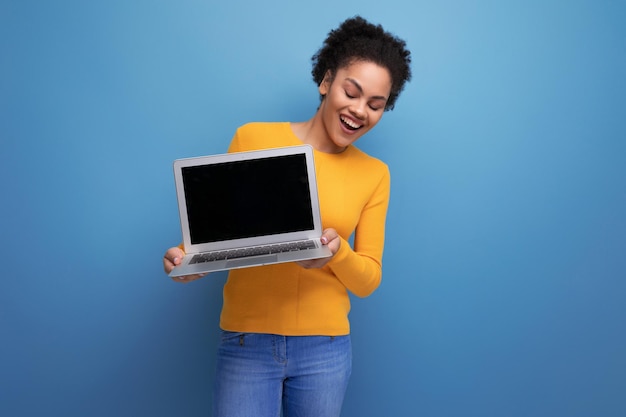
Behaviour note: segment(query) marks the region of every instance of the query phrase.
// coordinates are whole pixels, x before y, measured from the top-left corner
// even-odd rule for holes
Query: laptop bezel
[[[220,154],[178,159],[173,164],[176,191],[177,196],[184,250],[188,254],[255,246],[301,240],[318,239],[322,233],[322,228],[315,169],[313,148],[309,145],[299,145],[286,147]],[[192,244],[187,211],[183,179],[183,168],[188,167],[235,161],[239,161],[288,155],[301,154],[305,156],[313,221],[313,228],[309,230],[256,237],[234,239],[215,242]]]

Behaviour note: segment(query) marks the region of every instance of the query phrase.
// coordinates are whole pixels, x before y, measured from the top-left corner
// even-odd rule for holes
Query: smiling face
[[[354,61],[353,63],[338,70],[334,76],[328,72],[319,87],[319,92],[324,97],[317,114],[321,120],[326,138],[320,138],[318,149],[328,152],[335,153],[342,152],[347,147],[374,127],[380,120],[384,112],[386,103],[390,93],[392,84],[390,75],[387,69],[371,62],[365,61]]]

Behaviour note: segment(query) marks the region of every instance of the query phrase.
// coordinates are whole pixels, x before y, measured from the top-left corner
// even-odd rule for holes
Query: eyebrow
[[[361,93],[363,93],[363,89],[361,85],[355,80],[349,77],[344,80],[348,81],[354,85],[360,92]],[[378,99],[382,100],[387,101],[388,98],[384,96],[373,96],[372,99]]]

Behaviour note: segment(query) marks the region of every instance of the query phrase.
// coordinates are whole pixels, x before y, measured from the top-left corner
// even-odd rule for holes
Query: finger
[[[206,273],[202,273],[202,274],[189,275],[173,277],[170,278],[176,282],[184,283],[188,283],[199,279],[202,278],[208,274]]]
[[[176,276],[172,277],[169,277],[174,281],[180,283],[187,283],[192,281],[192,277],[190,276]]]
[[[325,229],[322,234],[321,240],[323,244],[327,244],[338,237],[338,234],[335,229],[329,228],[330,229]]]
[[[303,260],[305,261],[300,261],[296,262],[298,265],[305,269],[310,269],[312,266],[312,261],[308,260]]]
[[[166,257],[164,257],[163,260],[163,264],[165,272],[168,274],[173,270],[176,265],[171,260]]]
[[[184,252],[178,247],[174,247],[167,250],[163,258],[163,263],[165,272],[169,274],[173,268],[181,263],[184,256]]]
[[[320,258],[322,259],[314,259],[302,261],[296,263],[305,269],[309,269],[320,268],[324,266],[325,266],[329,259],[325,258]]]
[[[167,259],[173,264],[178,265],[183,257],[184,257],[184,254],[180,249],[176,248],[172,248],[166,252],[165,257]]]
[[[166,274],[169,274],[174,267],[170,260],[165,257],[163,259],[163,267]]]

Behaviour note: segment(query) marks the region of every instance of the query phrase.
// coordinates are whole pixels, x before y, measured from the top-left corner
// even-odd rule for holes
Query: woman
[[[230,271],[224,290],[224,301],[220,322],[222,334],[218,355],[213,408],[215,417],[254,416],[278,416],[282,407],[284,416],[326,417],[339,416],[351,369],[351,351],[348,315],[350,307],[348,291],[360,297],[369,296],[381,282],[385,219],[389,200],[390,178],[388,166],[359,150],[352,144],[376,125],[385,111],[393,108],[398,96],[411,76],[410,54],[402,40],[357,16],[346,20],[337,29],[330,32],[322,47],[313,57],[313,78],[318,86],[321,102],[313,117],[307,121],[294,123],[250,123],[238,129],[229,148],[231,152],[304,144],[310,144],[314,149],[319,198],[324,229],[322,240],[331,249],[333,256],[329,258],[235,270]],[[179,246],[167,250],[163,260],[165,272],[169,273],[185,254]],[[179,282],[189,282],[202,277],[195,275],[175,279]],[[353,233],[353,249],[347,240]]]

